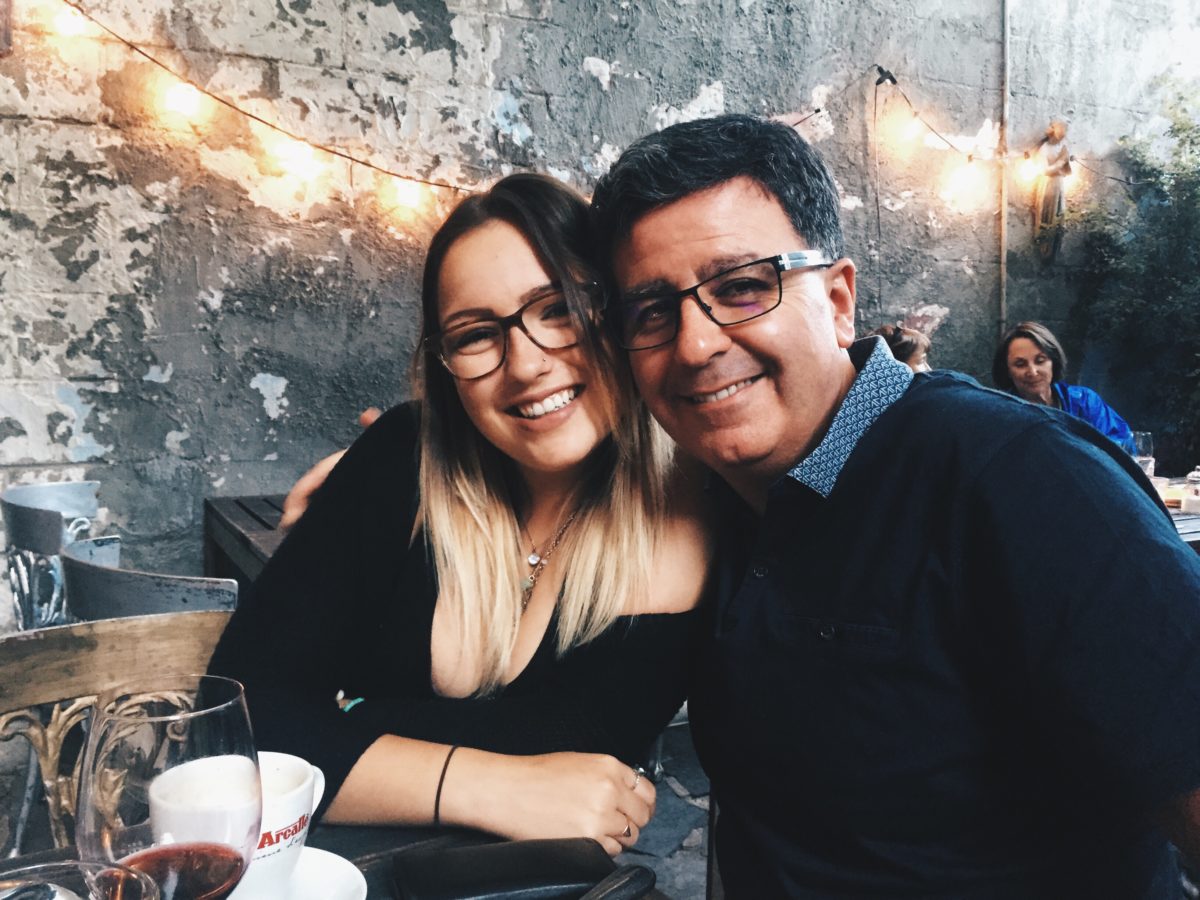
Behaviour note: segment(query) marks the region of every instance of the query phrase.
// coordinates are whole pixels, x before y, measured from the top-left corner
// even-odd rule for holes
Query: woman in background
[[[552,179],[522,173],[462,202],[433,237],[423,276],[421,342],[414,362],[422,398],[384,413],[345,454],[235,613],[213,659],[211,670],[243,681],[259,748],[298,753],[324,770],[331,799],[323,820],[335,823],[460,825],[515,838],[592,837],[612,853],[633,844],[654,810],[654,789],[634,767],[684,700],[690,644],[708,561],[707,539],[695,511],[666,507],[666,482],[679,477],[664,437],[633,393],[624,369],[594,325],[600,309],[588,209],[579,195]],[[674,497],[699,496],[700,491],[673,489]]]
[[[1037,322],[1022,322],[1012,327],[1003,337],[994,355],[992,373],[994,384],[1002,390],[1016,394],[1029,402],[1056,407],[1088,423],[1130,453],[1134,450],[1132,431],[1124,419],[1090,388],[1064,383],[1066,357],[1060,343],[1049,329]]]

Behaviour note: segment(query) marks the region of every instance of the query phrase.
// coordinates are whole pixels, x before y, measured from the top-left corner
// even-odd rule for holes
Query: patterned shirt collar
[[[827,433],[819,445],[788,472],[789,476],[826,498],[831,493],[849,456],[863,435],[886,410],[906,391],[914,377],[908,366],[895,360],[882,337],[873,336],[856,341],[850,349],[850,356],[858,372]]]

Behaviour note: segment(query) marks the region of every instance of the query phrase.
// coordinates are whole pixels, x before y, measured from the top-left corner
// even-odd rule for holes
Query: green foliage
[[[1078,220],[1084,239],[1084,264],[1078,304],[1071,316],[1087,342],[1107,348],[1113,374],[1125,383],[1138,386],[1145,412],[1136,425],[1155,431],[1160,471],[1179,473],[1200,464],[1200,120],[1200,98],[1180,92],[1166,108],[1169,125],[1165,140],[1153,145],[1145,141],[1124,141],[1122,165],[1132,182],[1126,199],[1116,208],[1090,210]]]

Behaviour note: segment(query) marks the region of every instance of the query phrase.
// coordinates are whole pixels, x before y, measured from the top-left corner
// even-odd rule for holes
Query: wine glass
[[[157,882],[163,900],[224,900],[241,879],[257,843],[262,808],[259,770],[242,686],[234,680],[213,676],[182,676],[163,679],[153,687],[125,685],[100,696],[83,758],[76,818],[76,842],[82,859],[119,862],[148,874]]]
[[[1146,431],[1133,431],[1135,461],[1143,470],[1147,476],[1153,476],[1155,468],[1153,433]]]

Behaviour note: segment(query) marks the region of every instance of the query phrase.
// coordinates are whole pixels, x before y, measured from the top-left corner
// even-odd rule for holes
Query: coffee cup
[[[321,770],[297,756],[275,752],[260,752],[258,756],[262,787],[262,824],[260,837],[247,872],[229,900],[282,900],[287,897],[290,878],[297,864],[306,839],[312,815],[324,795],[325,779]]]
[[[261,805],[259,778],[253,760],[246,756],[228,754],[198,758],[165,770],[151,781],[147,790],[151,830],[156,844],[198,843],[219,843],[238,848],[246,846],[249,836],[258,830]]]

